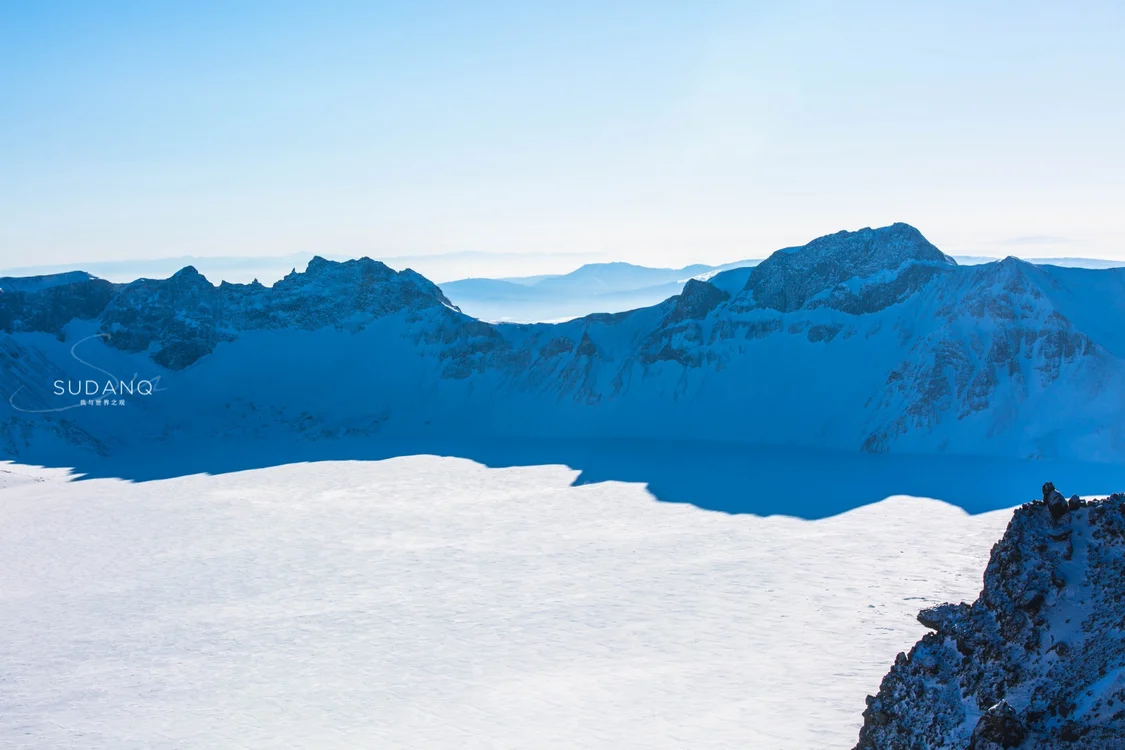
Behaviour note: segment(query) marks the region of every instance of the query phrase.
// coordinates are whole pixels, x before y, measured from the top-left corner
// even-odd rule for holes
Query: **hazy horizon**
[[[574,253],[667,267],[759,256],[843,229],[908,221],[948,254],[1125,258],[1125,152],[1118,137],[1125,127],[1125,53],[1116,40],[1125,9],[1113,3],[907,6],[878,1],[839,7],[827,3],[575,4],[553,9],[498,3],[287,4],[85,5],[46,2],[6,6],[0,13],[0,80],[8,116],[0,121],[0,267],[17,267],[176,256],[428,256],[463,251],[542,255]]]
[[[82,271],[113,282],[127,282],[142,278],[166,278],[186,266],[193,266],[212,282],[248,283],[254,280],[269,286],[292,271],[303,272],[311,258],[317,255],[333,261],[343,261],[372,256],[366,255],[345,256],[313,253],[295,253],[287,256],[177,256],[65,264],[0,267],[0,276],[23,277]],[[759,261],[770,255],[733,259],[719,263],[688,263],[672,266],[659,266],[609,259],[590,253],[526,254],[465,251],[445,254],[374,258],[398,271],[410,268],[438,284],[474,279],[503,279],[565,275],[592,264],[628,263],[649,268],[679,269],[694,265],[716,267],[746,261]],[[1097,258],[1074,256],[1040,257],[1008,253],[1028,262],[1098,268],[1125,266],[1125,259]],[[962,265],[999,261],[1004,255],[952,255],[956,262]]]

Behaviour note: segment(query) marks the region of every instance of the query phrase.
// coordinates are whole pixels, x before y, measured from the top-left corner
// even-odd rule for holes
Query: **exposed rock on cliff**
[[[1075,496],[1067,500],[1048,482],[1043,489],[1044,499],[1017,509],[1003,538],[994,546],[979,599],[972,604],[947,604],[921,611],[919,621],[932,630],[907,653],[899,655],[876,696],[868,698],[857,750],[903,750],[948,748],[1044,750],[1048,748],[1100,749],[1125,748],[1125,494],[1087,503]]]
[[[151,350],[153,361],[172,370],[183,369],[214,350],[218,343],[237,339],[239,331],[288,328],[311,330],[326,327],[358,327],[373,319],[398,311],[452,306],[436,286],[412,271],[395,272],[382,263],[366,258],[336,264],[314,256],[305,273],[292,273],[270,288],[257,283],[213,285],[191,265],[165,280],[140,279],[126,286],[109,304],[102,317],[102,331],[111,334],[110,345],[128,351]]]

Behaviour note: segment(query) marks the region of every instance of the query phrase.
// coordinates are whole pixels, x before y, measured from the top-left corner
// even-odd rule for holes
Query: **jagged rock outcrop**
[[[997,750],[1001,748],[1018,748],[1027,737],[1027,730],[1017,713],[1005,700],[1001,700],[985,712],[978,721],[969,742],[969,750]]]
[[[687,282],[681,294],[673,299],[671,309],[662,322],[644,344],[639,358],[641,362],[647,365],[663,361],[676,362],[685,367],[696,368],[700,366],[707,351],[703,345],[706,327],[704,322],[713,311],[729,299],[728,293],[706,282],[693,279]]]
[[[932,630],[907,653],[899,655],[876,695],[868,698],[857,750],[913,750],[917,748],[991,750],[998,748],[1100,750],[1125,749],[1125,494],[1090,502],[1064,497],[1049,483],[1043,487],[1044,499],[1017,508],[1002,539],[993,548],[980,597],[972,604],[947,604],[921,611],[919,621]]]
[[[314,256],[305,273],[292,273],[269,288],[258,283],[213,285],[191,265],[165,280],[140,279],[126,286],[112,300],[102,316],[102,331],[110,335],[110,345],[131,352],[150,350],[153,361],[172,370],[180,370],[213,351],[220,342],[235,340],[241,330],[292,328],[311,330],[331,326],[362,326],[365,322],[395,312],[436,307],[454,308],[435,285],[413,271],[396,272],[381,263],[367,258],[339,263]]]
[[[828,293],[818,295],[807,302],[811,308],[826,307],[854,315],[874,313],[903,301],[923,287],[934,278],[951,272],[953,265],[942,262],[919,262],[910,260],[891,273],[881,273],[857,283],[840,283]]]
[[[680,295],[675,298],[674,307],[665,320],[666,324],[673,324],[688,320],[702,320],[712,311],[729,298],[729,294],[706,282],[690,278],[685,285]]]
[[[115,285],[105,280],[93,278],[81,273],[22,279],[0,279],[0,330],[6,333],[27,332],[50,333],[61,337],[64,326],[74,319],[93,320],[101,314],[115,294]]]

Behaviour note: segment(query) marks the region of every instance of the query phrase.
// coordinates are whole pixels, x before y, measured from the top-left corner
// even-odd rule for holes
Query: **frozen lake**
[[[988,552],[1007,524],[1008,509],[972,515],[938,500],[894,496],[819,519],[729,514],[655,500],[642,483],[610,481],[574,485],[579,472],[560,465],[490,468],[465,459],[417,455],[374,461],[321,462],[132,483],[106,478],[67,482],[60,472],[0,464],[0,502],[0,746],[79,748],[353,747],[848,748],[855,742],[864,703],[896,656],[924,633],[914,614],[927,604],[976,598]]]

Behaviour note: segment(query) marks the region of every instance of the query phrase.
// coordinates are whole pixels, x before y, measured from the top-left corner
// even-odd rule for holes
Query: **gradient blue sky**
[[[753,257],[839,229],[909,221],[950,254],[1125,256],[1125,3],[799,3],[484,3],[0,2],[0,267],[184,255],[281,255],[300,252],[381,257],[466,251],[586,254],[665,266]]]

